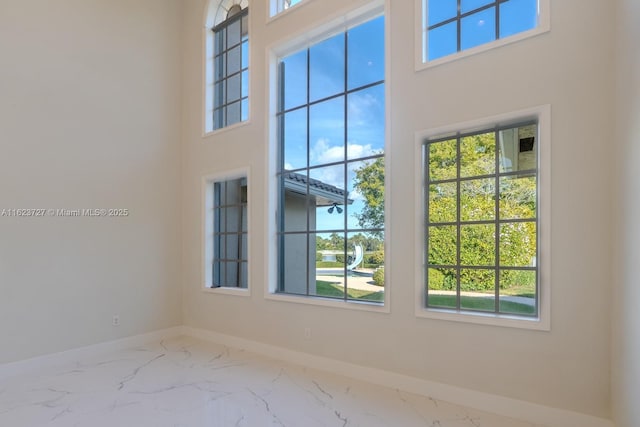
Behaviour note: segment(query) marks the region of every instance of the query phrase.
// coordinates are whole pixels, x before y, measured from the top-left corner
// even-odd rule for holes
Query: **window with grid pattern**
[[[530,317],[538,316],[539,269],[538,264],[538,125],[534,121],[519,125],[494,128],[483,131],[429,139],[423,145],[425,179],[426,275],[426,304],[428,308]]]

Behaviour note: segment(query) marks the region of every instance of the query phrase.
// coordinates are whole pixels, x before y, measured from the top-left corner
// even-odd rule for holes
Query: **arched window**
[[[205,79],[206,83],[205,106],[205,131],[209,132],[229,126],[247,120],[249,111],[248,96],[249,74],[249,56],[248,49],[249,45],[248,28],[248,0],[214,0],[209,4],[205,29],[206,54]]]

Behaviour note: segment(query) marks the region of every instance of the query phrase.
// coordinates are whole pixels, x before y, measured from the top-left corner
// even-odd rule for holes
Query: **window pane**
[[[457,16],[457,0],[438,0],[436,1],[428,1],[428,25],[430,26],[444,21]]]
[[[496,39],[495,11],[495,7],[490,8],[461,19],[461,49],[464,50],[483,44],[490,42]]]
[[[310,100],[312,101],[321,99],[345,91],[345,55],[344,34],[341,34],[313,46],[309,49],[310,77],[309,75],[310,89]]]
[[[347,167],[348,179],[347,186],[349,201],[347,208],[347,228],[352,229],[364,228],[373,229],[380,229],[384,228],[384,199],[385,193],[384,158],[380,158],[356,162],[348,162]]]
[[[428,31],[428,60],[433,60],[458,52],[457,37],[457,22],[453,22],[446,25]]]
[[[214,68],[214,80],[217,81],[221,80],[226,74],[226,69],[225,60],[226,56],[227,55],[224,54],[217,56],[214,61],[215,61]]]
[[[510,176],[510,177],[500,177],[500,219],[532,219],[536,218],[537,212],[537,180],[535,176],[520,177]]]
[[[311,147],[310,158],[310,166],[323,164],[345,160],[345,148],[344,144],[345,130],[344,96],[336,98],[310,106],[310,116],[309,135]]]
[[[245,261],[240,264],[240,276],[239,287],[244,288],[244,289],[248,288],[248,265]]]
[[[214,49],[215,53],[217,54],[222,52],[226,47],[226,32],[225,28],[215,32]]]
[[[344,229],[344,219],[346,214],[346,210],[344,204],[345,195],[344,164],[311,169],[309,172],[311,177],[309,184],[309,199],[311,204],[310,211],[309,230],[333,230]]]
[[[235,21],[231,22],[227,28],[227,48],[230,48],[240,43],[241,39],[241,22],[238,18]]]
[[[457,226],[431,226],[428,230],[428,247],[429,251],[428,260],[429,264],[434,265],[447,266],[453,266],[457,264]]]
[[[348,101],[347,112],[348,125],[347,134],[348,146],[347,153],[348,159],[355,159],[383,153],[385,144],[385,92],[384,85],[380,84],[366,89],[351,93],[347,97]]]
[[[460,182],[460,187],[461,221],[473,221],[490,220],[495,219],[496,204],[495,201],[495,179],[492,178],[488,179],[484,179],[464,181]]]
[[[366,243],[364,234],[360,233],[349,233],[347,241],[346,265],[347,271],[346,279],[348,299],[360,301],[384,302],[385,279],[384,274],[384,261],[378,267],[374,268],[364,268]],[[382,258],[384,259],[384,251],[381,252]]]
[[[227,104],[238,100],[241,98],[241,74],[235,74],[227,79]]]
[[[510,0],[500,5],[500,37],[505,37],[532,29],[537,26],[537,0]]]
[[[384,23],[384,17],[380,17],[369,22],[354,28],[348,32],[348,90],[368,84],[383,80],[385,68]]]
[[[231,125],[239,122],[241,118],[241,114],[240,107],[241,106],[240,102],[235,102],[231,104],[230,104],[226,107],[227,113],[227,125]]]
[[[460,177],[469,177],[495,174],[495,132],[490,132],[482,134],[465,137],[461,139],[460,149],[461,151],[461,166]]]
[[[310,235],[316,239],[315,258],[315,293],[311,294],[323,297],[336,298],[344,299],[344,283],[345,251],[344,246],[345,242],[343,233],[318,233]]]
[[[465,13],[469,12],[478,8],[494,2],[496,0],[461,0],[461,13]]]
[[[225,108],[221,108],[214,111],[214,128],[217,129],[222,128],[225,124]]]
[[[427,305],[430,307],[455,308],[457,307],[457,274],[455,269],[437,268],[428,268],[428,286]]]
[[[433,143],[428,144],[429,156],[429,163],[428,167],[429,171],[429,179],[432,181],[451,179],[455,179],[457,176],[457,141],[453,139],[451,140]]]
[[[284,139],[284,170],[290,170],[297,169],[306,167],[307,163],[307,111],[304,107],[303,109],[295,110],[284,115],[283,131]]]
[[[457,183],[453,182],[454,183],[448,183],[434,184],[429,186],[429,223],[453,222],[457,221]]]
[[[241,89],[241,93],[242,97],[247,97],[248,95],[249,74],[248,71],[243,71],[241,75],[242,83]]]
[[[529,267],[536,267],[536,251],[537,245],[536,226],[536,222],[520,222],[516,223],[502,224],[500,228],[500,266]]]
[[[289,231],[307,231],[307,205],[308,201],[307,194],[307,178],[304,172],[291,173],[285,173],[281,178],[281,184],[280,205],[282,209],[281,215],[283,224],[280,224],[280,230]]]
[[[500,270],[500,312],[524,315],[536,315],[536,272],[525,270]]]
[[[227,56],[227,75],[239,72],[241,68],[241,48],[242,47],[238,46],[228,51]]]
[[[249,50],[248,45],[249,47],[248,41],[245,41],[242,45],[242,56],[241,65],[243,69],[244,69],[248,68],[249,54]]]
[[[280,282],[284,292],[298,294],[307,294],[307,283],[309,276],[307,266],[309,259],[309,247],[307,243],[307,234],[288,234],[281,236],[281,256],[282,261],[280,275]],[[315,250],[310,254],[315,256]],[[311,277],[315,280],[315,273]],[[314,282],[312,287],[315,288]]]
[[[488,266],[495,265],[495,225],[491,224],[484,224],[480,225],[462,225],[460,228],[460,261],[461,265],[474,266]]]
[[[248,118],[249,108],[248,99],[243,99],[241,102],[241,119],[242,121],[246,121]]]
[[[283,82],[284,102],[283,110],[287,110],[307,103],[307,50],[302,51],[287,57],[282,60],[282,64],[280,69],[281,75],[281,81]]]
[[[461,291],[460,306],[461,309],[495,312],[495,270],[473,269],[462,269],[460,272],[460,293]]]

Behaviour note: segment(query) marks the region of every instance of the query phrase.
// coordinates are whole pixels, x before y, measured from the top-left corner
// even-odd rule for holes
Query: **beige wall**
[[[206,0],[184,0],[184,102],[182,179],[183,215],[183,310],[184,324],[439,382],[604,417],[610,417],[610,387],[611,219],[613,89],[613,11],[608,2],[576,0],[552,1],[552,32],[421,72],[414,72],[414,1],[391,1],[388,22],[390,26],[390,102],[389,214],[391,314],[386,314],[320,307],[264,299],[267,240],[274,238],[265,231],[266,201],[267,129],[266,47],[317,24],[326,11],[344,10],[365,3],[361,0],[314,0],[267,25],[265,1],[254,1],[251,7],[251,121],[247,125],[206,137],[201,137],[202,26]],[[421,319],[414,317],[414,211],[414,133],[420,130],[545,104],[552,104],[552,254],[552,329],[544,332]],[[247,166],[251,167],[251,299],[201,292],[200,184],[202,175]],[[304,340],[305,327],[311,327],[313,340]]]
[[[131,214],[125,218],[0,218],[0,362],[6,362],[180,325],[180,114],[181,9],[179,0],[1,0],[0,5],[0,208],[127,208]],[[112,314],[120,315],[121,327],[112,327]]]
[[[640,262],[640,179],[638,173],[640,162],[640,44],[640,3],[636,0],[618,0],[617,35],[618,39],[616,80],[617,84],[616,125],[615,139],[619,145],[616,184],[617,192],[616,207],[617,239],[614,254],[617,284],[614,303],[613,360],[612,366],[613,380],[613,405],[615,422],[620,427],[634,427],[640,425],[640,339]]]

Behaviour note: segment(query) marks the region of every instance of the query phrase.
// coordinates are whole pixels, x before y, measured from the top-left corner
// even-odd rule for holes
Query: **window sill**
[[[452,54],[433,60],[424,60],[424,52],[418,52],[416,58],[415,71],[420,71],[435,67],[465,58],[474,55],[530,38],[546,33],[550,31],[550,26],[541,26],[534,29],[497,40]],[[423,45],[421,40],[419,46]]]
[[[415,313],[416,317],[438,320],[461,322],[474,324],[496,326],[545,331],[550,331],[550,322],[542,320],[539,318],[528,318],[490,313],[466,312],[459,312],[454,310],[423,308],[417,308]]]
[[[221,128],[213,130],[205,131],[202,136],[202,138],[209,138],[218,135],[249,125],[251,122],[250,117],[249,119]]]
[[[339,308],[344,309],[351,310],[366,311],[382,313],[390,313],[388,302],[382,304],[373,302],[347,301],[328,298],[301,295],[274,293],[267,293],[264,299],[276,301],[295,303],[327,307]]]
[[[206,293],[216,294],[229,295],[244,297],[250,297],[251,294],[249,289],[240,288],[222,287],[218,287],[214,288],[204,287],[203,290]]]

